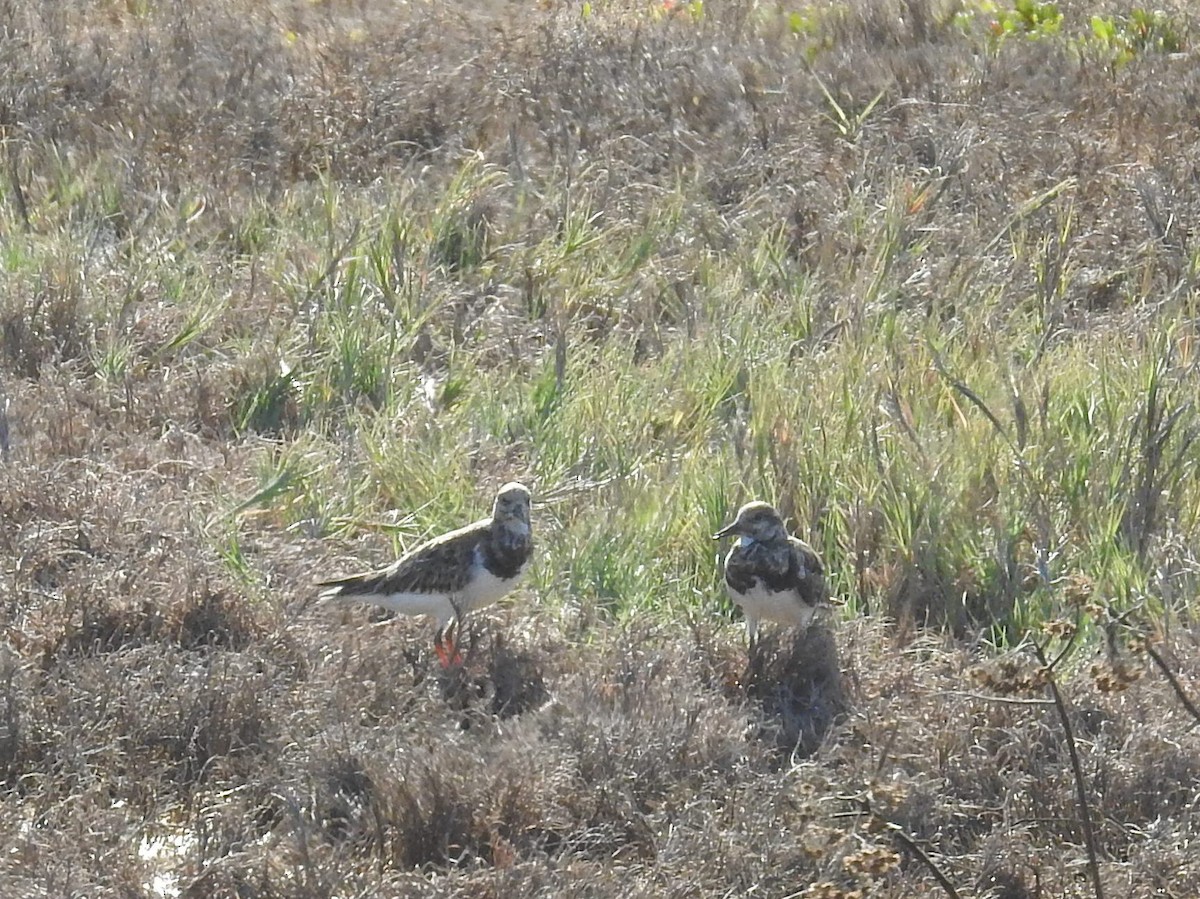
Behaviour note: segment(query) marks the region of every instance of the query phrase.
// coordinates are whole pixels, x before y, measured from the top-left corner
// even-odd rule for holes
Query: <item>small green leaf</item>
[[[234,518],[252,507],[265,505],[286,491],[291,485],[293,478],[292,471],[285,470],[268,484],[239,504],[230,513],[230,517]]]

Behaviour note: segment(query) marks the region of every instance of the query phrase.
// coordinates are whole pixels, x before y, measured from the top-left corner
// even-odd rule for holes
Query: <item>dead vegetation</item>
[[[1,877],[10,895],[157,895],[153,875],[183,895],[332,896],[351,888],[414,895],[524,895],[549,890],[603,896],[741,893],[828,895],[936,893],[935,870],[962,894],[1014,897],[1090,895],[1067,743],[1032,656],[1018,652],[997,659],[931,633],[902,641],[888,624],[864,618],[796,640],[768,639],[748,670],[740,630],[712,621],[688,630],[665,621],[599,629],[588,642],[570,642],[531,619],[528,592],[475,637],[459,683],[438,682],[430,655],[412,651],[429,635],[412,622],[367,623],[364,616],[311,603],[252,598],[217,567],[180,559],[177,578],[128,583],[122,572],[147,571],[146,526],[99,528],[105,499],[81,491],[46,493],[37,468],[5,468],[6,534],[41,528],[36,555],[9,536],[7,646],[0,675],[0,765],[6,790],[0,807],[10,846]],[[1113,894],[1148,896],[1165,887],[1180,895],[1200,884],[1200,868],[1184,848],[1194,834],[1200,753],[1195,723],[1168,682],[1142,662],[1139,677],[1110,685],[1096,674],[1113,667],[1101,649],[1094,673],[1079,663],[1062,685],[1097,833],[1100,873]],[[1192,697],[1197,676],[1194,637],[1181,632],[1157,647]],[[93,534],[81,563],[81,532]]]
[[[970,5],[866,0],[837,7],[568,5],[345,2],[0,2],[0,243],[0,836],[3,897],[722,896],[1184,897],[1200,894],[1200,652],[1197,645],[1195,286],[1197,72],[1187,5],[1166,10],[1128,61],[1087,34],[1092,5],[1063,4],[1067,29],[997,38]],[[474,636],[463,670],[435,676],[422,625],[318,606],[311,586],[335,558],[377,562],[412,535],[465,518],[475,485],[526,474],[539,486],[540,569]],[[815,533],[850,613],[800,638],[774,634],[748,665],[741,630],[722,615],[708,533],[744,493],[769,494]]]

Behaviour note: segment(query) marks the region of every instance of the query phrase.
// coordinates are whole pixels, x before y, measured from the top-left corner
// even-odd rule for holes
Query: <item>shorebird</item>
[[[826,601],[828,595],[823,563],[813,548],[798,538],[789,535],[778,512],[768,503],[755,501],[741,507],[734,521],[713,535],[715,540],[731,534],[739,535],[724,562],[724,576],[729,596],[744,612],[751,650],[756,646],[759,621],[763,619],[806,629],[819,605]]]
[[[497,601],[514,587],[527,568],[532,548],[529,489],[512,481],[498,490],[491,516],[428,541],[385,568],[320,583],[323,598],[338,598],[373,604],[407,615],[428,615],[436,619],[435,653],[444,668],[462,662],[456,643],[456,632],[468,613]]]

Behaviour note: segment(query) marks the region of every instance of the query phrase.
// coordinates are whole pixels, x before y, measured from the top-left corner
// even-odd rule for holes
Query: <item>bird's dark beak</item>
[[[718,540],[734,532],[735,532],[737,522],[735,521],[725,526],[712,535],[714,540]]]

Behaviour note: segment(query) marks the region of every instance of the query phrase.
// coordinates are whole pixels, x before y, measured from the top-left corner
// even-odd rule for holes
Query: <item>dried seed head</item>
[[[854,876],[869,880],[874,880],[880,878],[899,865],[900,861],[899,855],[893,851],[883,846],[871,846],[844,858],[842,864],[846,871]]]
[[[1123,691],[1140,678],[1142,674],[1141,670],[1130,665],[1121,660],[1110,662],[1097,662],[1091,666],[1090,673],[1097,689],[1104,693],[1113,693]]]
[[[982,687],[1002,695],[1034,691],[1044,687],[1048,679],[1045,669],[1012,657],[1006,657],[973,668],[969,674],[973,681]]]
[[[1058,618],[1049,620],[1043,623],[1042,628],[1044,633],[1053,638],[1063,640],[1069,639],[1074,635],[1076,630],[1075,623],[1067,619]]]
[[[908,797],[909,791],[908,785],[898,780],[884,783],[873,783],[870,790],[872,799],[883,805],[893,807],[898,806]]]
[[[1072,574],[1063,588],[1064,601],[1073,608],[1083,608],[1088,604],[1094,591],[1094,585],[1090,578],[1080,573]]]
[[[818,827],[810,827],[805,829],[804,834],[800,842],[800,848],[803,854],[814,860],[827,857],[830,851],[830,846],[840,838],[841,832],[830,828]]]
[[[863,825],[865,832],[873,834],[880,834],[885,833],[888,829],[888,822],[882,817],[875,815],[871,815],[866,820]]]
[[[1132,653],[1137,654],[1145,653],[1150,639],[1145,635],[1140,633],[1131,635],[1125,641],[1126,648]]]

